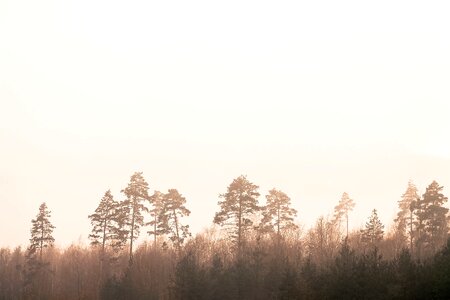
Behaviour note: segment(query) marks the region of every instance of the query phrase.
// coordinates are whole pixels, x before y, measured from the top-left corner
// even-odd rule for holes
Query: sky
[[[444,185],[444,194],[450,195],[450,5],[447,1],[225,1],[105,1],[91,0],[43,1],[0,0],[0,246],[27,246],[32,220],[37,215],[39,204],[45,201],[52,212],[56,245],[63,246],[86,241],[91,227],[87,216],[92,213],[106,190],[111,189],[117,200],[125,198],[120,192],[134,172],[142,171],[152,191],[175,188],[186,197],[191,216],[185,220],[195,234],[211,226],[219,198],[233,179],[243,174],[260,187],[261,204],[268,190],[275,187],[287,193],[298,212],[297,221],[309,228],[320,215],[331,215],[343,192],[347,192],[357,205],[350,218],[350,228],[360,228],[375,207],[387,229],[395,217],[398,201],[412,179],[422,194],[433,179]]]

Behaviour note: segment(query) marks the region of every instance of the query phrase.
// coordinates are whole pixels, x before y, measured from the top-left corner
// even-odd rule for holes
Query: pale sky
[[[388,228],[397,211],[397,203],[411,178],[422,192],[433,179],[444,185],[444,194],[450,195],[450,1],[224,1],[47,1],[0,0],[0,246],[27,245],[31,223],[41,202],[46,201],[52,213],[57,245],[64,246],[87,238],[91,226],[87,216],[93,212],[105,191],[110,188],[117,200],[123,198],[120,192],[135,171],[143,171],[152,191],[176,188],[187,198],[187,207],[193,212],[186,221],[195,233],[212,224],[219,193],[223,193],[234,177],[244,174],[260,188],[262,204],[268,190],[275,187],[286,192],[299,212],[298,221],[308,227],[321,215],[330,214],[345,190],[357,203],[349,222],[354,229],[362,225],[374,207]]]

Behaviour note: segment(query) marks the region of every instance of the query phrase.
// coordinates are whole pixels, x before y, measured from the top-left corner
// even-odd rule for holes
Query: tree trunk
[[[411,208],[410,213],[410,247],[411,257],[413,254],[413,235],[412,220],[413,216],[412,212],[413,212]]]
[[[242,208],[241,201],[239,198],[239,203],[238,220],[238,255],[240,258],[241,250],[241,246],[242,222]]]
[[[40,247],[40,261],[42,261],[42,251],[43,247],[44,233],[44,225],[42,220],[41,222],[41,232]]]
[[[180,252],[181,248],[180,243],[179,233],[178,222],[176,212],[174,208],[173,211],[173,212],[175,224],[176,233],[177,241],[176,243],[178,252]]]
[[[346,213],[346,239],[348,239],[348,210]]]
[[[131,228],[130,233],[130,242],[129,259],[129,265],[132,265],[133,261],[133,248],[134,232],[135,214],[135,201],[133,201],[132,210]]]
[[[422,222],[420,218],[419,220],[418,232],[417,243],[417,257],[420,262],[421,258],[421,245],[422,241],[421,236],[421,230]]]
[[[107,216],[104,221],[103,227],[103,231],[102,248],[102,258],[103,260],[103,256],[105,251],[106,235],[106,232]]]
[[[157,229],[157,216],[155,211],[154,224],[154,249],[156,249],[157,235],[156,231]]]
[[[103,231],[102,248],[100,262],[100,275],[98,280],[98,284],[99,288],[101,288],[103,281],[104,263],[105,257],[105,253],[106,235],[106,228],[107,220],[108,216],[106,216],[103,226]]]
[[[277,245],[279,251],[280,249],[279,250],[280,247],[280,242],[281,238],[280,233],[280,205],[278,205],[277,210]]]

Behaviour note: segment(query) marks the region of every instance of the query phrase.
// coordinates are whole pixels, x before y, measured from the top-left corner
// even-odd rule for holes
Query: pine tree
[[[376,209],[374,209],[370,217],[368,222],[366,222],[365,229],[361,230],[362,236],[362,242],[372,247],[377,246],[378,242],[379,242],[383,239],[384,231],[384,226],[379,219],[377,213]]]
[[[189,225],[182,225],[181,218],[185,216],[189,216],[190,212],[184,205],[186,203],[186,199],[175,189],[169,189],[167,194],[164,194],[162,204],[163,204],[161,212],[159,217],[162,221],[163,230],[161,230],[162,233],[170,235],[169,238],[179,251],[181,246],[185,239],[191,235],[189,231]]]
[[[144,203],[149,200],[148,189],[148,184],[145,180],[142,172],[137,172],[132,175],[128,186],[120,192],[125,194],[127,198],[121,204],[122,213],[124,213],[126,217],[125,225],[128,227],[128,234],[130,242],[129,257],[129,263],[132,264],[133,260],[133,241],[138,238],[140,231],[140,227],[144,225],[144,218],[142,212],[148,211]]]
[[[164,224],[161,218],[161,214],[163,209],[164,198],[164,194],[159,191],[155,191],[153,195],[151,196],[149,201],[153,208],[149,210],[151,218],[151,221],[146,224],[150,225],[152,229],[148,231],[148,234],[154,236],[154,247],[156,250],[157,237],[164,234]]]
[[[444,189],[434,180],[427,188],[422,198],[417,203],[417,216],[420,221],[418,224],[420,234],[418,243],[420,243],[419,247],[422,248],[430,254],[434,253],[446,242],[449,226],[447,217],[448,209],[442,205],[447,202],[448,198],[444,196],[441,192]]]
[[[31,236],[30,240],[29,253],[32,254],[39,252],[39,259],[42,260],[43,249],[49,247],[53,247],[54,239],[52,235],[54,227],[50,221],[51,213],[48,209],[45,202],[40,205],[39,209],[39,213],[37,214],[36,218],[31,221],[32,223]]]
[[[343,218],[345,217],[346,223],[346,236],[348,239],[349,218],[348,216],[350,211],[352,211],[355,206],[354,202],[349,196],[346,192],[344,192],[337,206],[335,206],[334,223],[336,223],[340,226],[341,223]]]
[[[259,210],[257,197],[259,197],[258,186],[248,181],[246,177],[242,175],[237,178],[229,185],[225,194],[219,196],[225,200],[218,202],[221,210],[215,214],[214,223],[224,226],[228,226],[231,231],[231,236],[234,240],[239,254],[244,241],[244,233],[253,226],[253,221],[251,219],[255,212]]]
[[[399,239],[402,246],[405,247],[409,238],[410,250],[412,253],[413,245],[413,238],[414,230],[413,232],[414,207],[417,200],[419,198],[416,186],[410,181],[408,183],[408,187],[404,194],[403,193],[402,198],[398,203],[399,211],[395,220],[395,229],[396,235]]]
[[[49,263],[43,260],[43,249],[53,247],[53,245],[55,240],[52,235],[54,227],[50,221],[51,213],[44,202],[40,206],[36,219],[31,220],[32,224],[30,243],[26,256],[25,282],[24,286],[25,290],[26,298],[44,299],[49,297],[51,269],[50,268]]]
[[[92,230],[89,236],[91,240],[91,245],[96,246],[101,245],[102,259],[108,245],[115,251],[121,250],[126,242],[127,237],[125,232],[121,225],[123,222],[123,215],[120,207],[120,203],[114,200],[110,190],[106,191],[94,213],[88,216],[91,221],[92,226]]]
[[[230,272],[225,268],[221,257],[218,253],[214,253],[212,257],[212,261],[210,265],[209,269],[206,275],[208,279],[208,293],[206,298],[212,300],[231,300],[236,298],[236,293],[232,287],[233,286],[233,282],[230,277]]]
[[[187,252],[185,256],[180,259],[177,264],[174,276],[173,288],[175,296],[175,299],[190,300],[197,300],[206,299],[207,294],[205,289],[206,285],[206,274],[204,269],[200,265],[195,254],[191,252]]]
[[[357,260],[358,258],[354,250],[352,250],[348,244],[348,240],[344,239],[341,245],[341,247],[335,259],[334,263],[330,265],[331,276],[330,277],[330,287],[328,292],[331,299],[358,299],[358,291],[355,287],[355,282],[359,281],[358,280],[357,269]]]
[[[279,298],[276,299],[284,300],[303,299],[301,296],[302,291],[299,285],[298,271],[288,264],[285,268],[281,282],[279,286]]]
[[[415,295],[416,275],[417,270],[413,260],[410,252],[406,249],[402,249],[398,256],[394,262],[395,271],[395,275],[396,279],[399,284],[400,288],[399,299],[417,299],[417,295]]]
[[[298,227],[293,223],[294,218],[297,214],[296,210],[290,207],[291,203],[291,199],[283,192],[279,190],[271,189],[266,197],[267,201],[262,213],[263,217],[261,222],[263,229],[270,231],[275,231],[277,235],[277,241],[279,246],[283,231],[290,229],[295,229]]]

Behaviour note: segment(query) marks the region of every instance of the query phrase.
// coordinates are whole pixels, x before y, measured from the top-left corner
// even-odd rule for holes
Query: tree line
[[[335,207],[331,217],[321,216],[311,228],[306,230],[295,221],[298,212],[291,207],[291,199],[285,192],[274,188],[265,195],[265,205],[260,204],[259,186],[249,181],[246,176],[239,176],[232,181],[224,193],[219,195],[218,209],[213,218],[211,228],[193,236],[185,222],[190,213],[185,197],[175,189],[170,189],[165,193],[158,191],[149,194],[149,185],[141,172],[135,172],[122,192],[122,199],[118,200],[107,190],[93,213],[88,216],[92,226],[89,248],[74,244],[66,249],[55,249],[51,213],[45,203],[41,204],[36,218],[32,220],[30,244],[27,249],[0,249],[0,299],[450,299],[450,252],[449,227],[450,219],[442,186],[435,181],[430,184],[423,195],[419,196],[417,188],[411,181],[398,202],[398,212],[391,228],[387,231],[378,217],[378,212],[374,208],[363,229],[349,231],[349,221],[356,202],[345,191]],[[134,244],[144,228],[151,239],[139,245]]]

